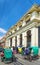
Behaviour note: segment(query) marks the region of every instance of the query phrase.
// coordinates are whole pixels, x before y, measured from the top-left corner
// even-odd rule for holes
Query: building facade
[[[6,42],[5,46],[7,47],[14,46],[18,46],[16,47],[20,46],[27,47],[32,46],[36,46],[40,47],[40,6],[36,5],[33,5],[31,9],[18,21],[15,25],[10,28],[6,35]]]
[[[0,47],[5,47],[6,45],[6,36],[3,36],[1,40],[0,38]]]

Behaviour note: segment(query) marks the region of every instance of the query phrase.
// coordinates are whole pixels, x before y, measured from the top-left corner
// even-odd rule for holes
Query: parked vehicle
[[[37,59],[39,58],[38,54],[39,52],[39,48],[35,46],[33,48],[32,46],[31,55],[30,59],[32,60]]]
[[[22,49],[22,54],[23,58],[28,60],[31,61],[35,59],[38,59],[39,58],[38,54],[39,52],[39,48],[35,46],[33,47],[31,47],[25,48],[24,52]]]
[[[13,54],[11,49],[4,49],[4,51],[1,55],[1,61],[4,61],[6,63],[12,62],[16,60],[15,56]]]
[[[24,51],[25,47],[23,47],[19,46],[18,48],[18,52],[21,53]]]
[[[30,57],[31,52],[30,54],[31,50],[29,48],[25,48],[24,52],[22,49],[22,55],[24,59],[29,59]]]

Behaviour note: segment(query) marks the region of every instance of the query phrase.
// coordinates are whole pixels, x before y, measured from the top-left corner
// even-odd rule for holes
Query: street
[[[17,59],[17,61],[15,62],[11,62],[13,63],[6,64],[3,62],[1,62],[1,57],[0,59],[0,65],[40,65],[40,59],[39,59],[35,61],[29,62],[31,61],[25,60],[20,59],[22,58]]]

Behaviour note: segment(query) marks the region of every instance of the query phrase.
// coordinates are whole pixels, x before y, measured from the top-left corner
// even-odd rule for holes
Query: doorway
[[[27,31],[27,47],[30,47],[31,43],[31,30]]]

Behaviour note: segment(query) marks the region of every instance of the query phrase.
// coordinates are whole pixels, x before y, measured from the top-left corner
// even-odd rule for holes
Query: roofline
[[[31,13],[30,11],[35,8],[39,7],[38,4],[33,4],[32,7],[28,10],[29,11],[25,13],[19,20],[15,25],[11,26],[11,27],[8,31],[7,33],[13,28],[22,20],[23,20],[24,17]]]

